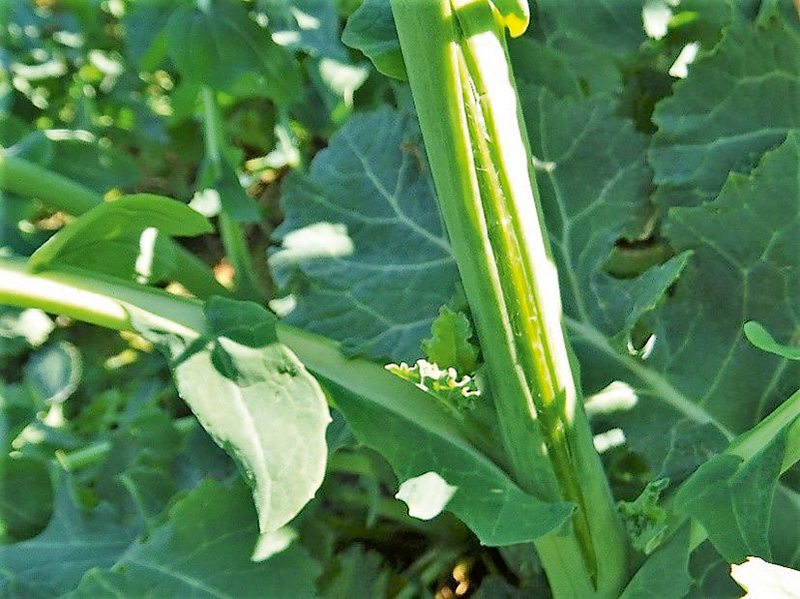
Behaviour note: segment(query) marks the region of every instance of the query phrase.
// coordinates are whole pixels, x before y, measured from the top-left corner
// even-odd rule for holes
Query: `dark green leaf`
[[[467,434],[448,413],[441,409],[432,398],[412,384],[392,375],[380,366],[362,359],[348,360],[334,347],[324,347],[318,342],[310,344],[296,332],[292,337],[292,345],[307,365],[317,376],[334,399],[336,407],[342,412],[359,441],[380,453],[390,464],[401,482],[433,472],[456,490],[445,507],[470,527],[484,545],[499,546],[531,541],[555,529],[568,519],[573,510],[573,503],[547,503],[525,493],[494,463],[468,441]]]
[[[82,184],[100,193],[104,193],[112,187],[122,187],[132,185],[141,177],[139,170],[132,158],[123,152],[113,147],[105,147],[94,141],[83,141],[79,139],[65,139],[53,142],[54,153],[49,166],[53,171]]]
[[[692,582],[688,572],[689,552],[689,526],[684,526],[673,534],[669,540],[655,550],[637,571],[622,593],[621,599],[649,599],[655,597],[662,599],[681,599],[687,595]]]
[[[293,293],[298,305],[286,320],[341,341],[346,350],[410,363],[420,356],[420,339],[427,334],[440,306],[448,302],[457,278],[451,251],[433,199],[434,192],[414,119],[386,109],[352,118],[331,140],[328,148],[317,155],[307,175],[293,174],[284,185],[285,222],[275,231],[283,246],[269,258],[277,282]]]
[[[41,531],[46,524],[51,514],[53,499],[53,493],[47,467],[39,461],[30,458],[1,456],[0,461],[0,543],[5,544],[24,540]]]
[[[128,523],[121,522],[109,505],[103,504],[92,509],[86,509],[79,504],[67,476],[62,472],[55,487],[53,516],[44,531],[38,536],[13,545],[0,547],[0,591],[6,597],[57,597],[75,588],[85,571],[93,567],[110,567],[128,548],[136,535],[136,527]]]
[[[714,51],[692,63],[687,78],[676,85],[674,94],[658,104],[653,117],[658,129],[650,149],[649,158],[655,172],[655,182],[661,185],[657,195],[658,201],[666,207],[677,205],[691,206],[715,198],[730,171],[747,173],[754,167],[765,151],[778,145],[784,140],[789,129],[800,126],[800,113],[797,109],[800,87],[800,32],[776,17],[761,26],[747,24],[730,28]]]
[[[324,586],[323,597],[330,599],[338,599],[346,597],[350,599],[369,599],[388,596],[390,571],[379,553],[366,550],[362,545],[353,545],[337,554],[335,562],[336,566],[335,574],[329,582]]]
[[[666,232],[676,250],[694,250],[692,262],[675,290],[675,296],[658,310],[661,330],[655,332],[670,340],[670,345],[657,346],[651,359],[665,367],[670,377],[704,409],[735,431],[747,430],[796,388],[798,366],[754,348],[744,337],[741,326],[745,321],[754,319],[780,334],[782,343],[799,327],[800,297],[793,290],[800,288],[800,254],[797,243],[800,238],[800,206],[795,199],[800,196],[797,171],[800,160],[800,133],[792,133],[780,147],[766,155],[750,177],[731,175],[716,201],[694,208],[678,208],[670,211]],[[683,365],[701,361],[706,366],[688,376]]]
[[[184,4],[173,13],[166,25],[168,50],[171,57],[184,77],[232,94],[239,97],[263,96],[282,104],[288,104],[297,99],[300,91],[299,73],[289,53],[271,40],[269,32],[250,18],[245,5],[234,0],[210,0],[202,5]]]
[[[316,57],[327,57],[342,61],[347,60],[347,54],[340,40],[340,30],[336,4],[333,0],[267,0],[264,4],[273,38],[279,44],[287,48],[300,50]]]
[[[760,453],[746,461],[736,455],[724,454],[715,457],[698,469],[679,489],[675,497],[675,506],[677,510],[697,520],[702,524],[715,548],[730,563],[741,563],[748,555],[770,559],[771,553],[768,541],[768,532],[773,499],[785,448],[785,435],[779,435]]]
[[[389,0],[365,0],[354,13],[350,15],[342,34],[342,42],[355,49],[359,50],[371,60],[378,71],[387,76],[402,80],[406,79],[405,69]]]
[[[642,21],[642,0],[622,0],[612,4],[600,2],[578,2],[566,4],[553,0],[537,1],[531,17],[531,34],[543,39],[547,45],[563,53],[585,88],[593,94],[616,92],[621,83],[623,61],[630,58],[646,39]]]
[[[265,561],[256,561],[252,558],[258,534],[251,502],[245,486],[237,483],[231,490],[216,481],[206,480],[170,510],[167,521],[146,540],[135,545],[108,569],[94,568],[83,577],[78,588],[69,597],[93,598],[112,595],[123,597],[182,597],[191,596],[232,597],[309,598],[314,596],[314,581],[319,572],[317,563],[296,543]]]

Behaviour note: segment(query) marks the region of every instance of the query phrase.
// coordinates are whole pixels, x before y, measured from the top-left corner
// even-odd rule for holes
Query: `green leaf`
[[[209,329],[208,334],[197,339],[180,337],[160,331],[157,322],[147,322],[138,313],[131,313],[137,328],[145,337],[159,345],[172,359],[173,375],[179,392],[207,431],[237,462],[252,486],[260,529],[265,533],[276,530],[290,521],[314,495],[323,478],[327,455],[325,431],[330,419],[324,394],[315,380],[290,350],[276,341],[273,317],[259,305],[213,297],[206,303],[205,312]]]
[[[111,188],[129,186],[138,181],[141,175],[136,164],[130,156],[113,147],[105,147],[94,139],[90,141],[69,138],[53,141],[53,154],[47,165],[53,171],[88,187],[100,193],[104,193]]]
[[[360,51],[371,60],[379,72],[389,77],[401,80],[406,80],[405,69],[392,13],[388,0],[365,0],[356,11],[351,14],[343,31],[342,36],[343,43],[350,47]]]
[[[138,276],[145,280],[158,279],[168,274],[174,266],[174,252],[160,235],[148,236],[146,230],[152,228],[165,235],[176,236],[192,236],[211,232],[211,226],[203,216],[182,203],[160,196],[148,194],[137,194],[99,205],[65,227],[39,248],[30,258],[29,267],[35,270],[43,270],[54,264],[68,264],[80,266],[121,277]]]
[[[298,306],[287,316],[287,322],[339,340],[348,352],[411,362],[420,356],[420,339],[428,333],[440,306],[448,302],[457,278],[449,245],[433,199],[433,187],[414,118],[384,108],[376,112],[353,117],[331,140],[329,146],[316,156],[307,175],[295,173],[286,180],[283,190],[285,219],[274,235],[283,245],[269,257],[276,281],[294,296]]]
[[[0,547],[0,590],[5,595],[13,597],[55,597],[71,590],[78,584],[84,572],[93,567],[110,567],[128,548],[137,533],[134,525],[121,522],[107,503],[91,509],[80,506],[66,474],[58,474],[55,486],[53,516],[44,531],[36,537],[13,545]]]
[[[171,508],[166,523],[145,540],[136,544],[108,569],[94,568],[84,576],[71,598],[108,596],[135,597],[151,596],[174,597],[199,595],[221,597],[243,597],[260,596],[280,598],[314,597],[314,581],[319,573],[319,567],[297,543],[264,561],[255,561],[252,557],[258,533],[251,503],[245,485],[238,484],[230,489],[213,480],[206,480]]]
[[[176,4],[173,0],[141,0],[127,8],[122,19],[125,27],[125,33],[124,40],[127,57],[143,71],[156,70],[166,56],[166,38],[164,27]]]
[[[681,599],[687,595],[692,582],[688,572],[689,554],[689,527],[685,526],[673,534],[666,542],[655,550],[637,571],[622,593],[621,599],[648,599],[655,597],[666,599]]]
[[[799,366],[757,350],[746,341],[741,328],[744,321],[756,319],[772,330],[784,332],[782,342],[799,326],[796,289],[800,287],[800,258],[796,241],[800,236],[800,207],[796,201],[800,194],[797,173],[800,156],[800,132],[793,132],[780,147],[766,155],[750,177],[732,174],[716,201],[694,208],[677,208],[670,211],[665,232],[675,250],[694,250],[692,263],[676,288],[674,298],[659,309],[660,333],[670,341],[670,345],[657,346],[651,359],[663,366],[686,393],[695,398],[695,402],[734,431],[743,431],[757,422],[795,389]],[[701,361],[706,366],[689,377],[679,373],[683,365]]]
[[[463,313],[454,311],[444,305],[439,311],[439,315],[431,327],[431,337],[422,341],[422,348],[430,360],[442,369],[454,368],[458,373],[467,374],[474,373],[478,363],[478,348],[470,342],[473,332],[469,321]]]
[[[649,152],[649,158],[655,172],[655,182],[661,185],[656,197],[658,202],[667,207],[674,205],[692,206],[715,198],[730,171],[746,173],[752,169],[766,150],[776,147],[784,140],[789,129],[800,126],[796,100],[800,95],[800,32],[775,17],[762,25],[739,25],[727,30],[721,42],[708,54],[699,58],[690,68],[688,77],[676,85],[674,94],[657,105],[652,119],[658,127]]]
[[[8,544],[30,538],[45,526],[51,513],[53,501],[53,493],[49,474],[46,467],[42,462],[26,457],[10,457],[5,455],[0,458],[0,543]]]
[[[786,444],[784,435],[779,435],[760,453],[746,461],[738,456],[723,454],[713,458],[699,468],[679,489],[674,499],[677,510],[697,520],[702,524],[714,546],[727,562],[740,563],[750,554],[770,559],[771,553],[768,541],[768,530],[773,499]]]
[[[761,325],[757,322],[753,321],[749,321],[744,324],[743,329],[745,335],[751,343],[760,349],[783,357],[790,360],[800,360],[800,348],[793,346],[783,345],[777,342],[771,334]]]
[[[531,20],[532,29],[531,34],[542,39],[547,45],[563,53],[585,88],[594,94],[615,92],[621,84],[623,61],[630,58],[646,39],[642,21],[642,0],[623,0],[612,3],[583,2],[564,4],[555,0],[539,0],[535,5]]]
[[[583,99],[559,98],[547,89],[528,84],[522,79],[528,94],[521,100],[532,148],[543,209],[553,251],[558,265],[565,313],[602,331],[605,335],[625,338],[640,317],[655,305],[685,266],[687,256],[677,257],[663,266],[656,266],[637,279],[619,280],[603,272],[603,267],[619,238],[636,239],[646,230],[651,209],[647,201],[651,188],[651,174],[643,155],[648,142],[646,136],[635,131],[632,122],[614,115],[615,105],[606,98]]]
[[[478,537],[482,544],[492,546],[506,545],[531,541],[555,529],[569,517],[572,511],[571,504],[548,504],[522,492],[507,476],[481,454],[458,439],[453,439],[443,427],[432,430],[431,421],[424,416],[418,406],[417,416],[409,412],[414,405],[404,406],[401,414],[364,397],[346,393],[340,388],[333,387],[333,391],[337,405],[361,442],[381,453],[390,463],[401,482],[432,471],[438,473],[445,482],[456,489],[446,508],[461,519]],[[382,422],[380,429],[374,426],[374,422]]]
[[[336,3],[332,0],[266,0],[264,7],[273,39],[282,46],[294,50],[300,50],[316,57],[327,57],[343,61],[347,60],[347,54],[340,40],[340,29]]]
[[[209,0],[203,9],[191,3],[179,7],[169,18],[166,27],[168,53],[184,77],[232,94],[238,97],[264,96],[282,104],[290,104],[299,97],[301,87],[299,72],[290,54],[271,40],[269,32],[251,19],[244,4],[233,0]]]
[[[578,78],[572,70],[565,55],[551,47],[528,37],[522,37],[508,41],[509,55],[517,82],[520,98],[527,98],[530,93],[536,93],[538,87],[544,87],[557,96],[579,98],[583,95]]]
[[[557,528],[569,518],[574,508],[571,503],[547,503],[525,493],[494,463],[468,441],[466,432],[449,413],[439,408],[425,392],[393,375],[377,364],[361,359],[347,359],[333,346],[325,347],[317,340],[311,342],[301,333],[291,333],[291,343],[309,369],[313,371],[329,393],[359,440],[385,457],[401,482],[434,472],[448,485],[456,488],[445,508],[466,523],[484,545],[497,546],[531,541]]]

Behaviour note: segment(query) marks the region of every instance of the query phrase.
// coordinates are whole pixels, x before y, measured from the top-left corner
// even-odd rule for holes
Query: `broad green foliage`
[[[655,172],[654,181],[660,185],[656,198],[661,205],[694,205],[713,199],[721,188],[729,172],[748,172],[765,151],[781,143],[790,129],[800,127],[797,100],[800,96],[800,31],[777,17],[758,25],[748,24],[726,30],[723,39],[708,55],[701,57],[690,68],[690,76],[675,86],[675,94],[659,104],[652,118],[658,128],[648,155]]]
[[[532,16],[532,27],[529,35],[543,40],[549,46],[559,51],[569,63],[583,85],[593,94],[615,92],[621,84],[623,66],[635,53],[646,38],[641,19],[643,2],[636,0],[625,0],[621,2],[583,2],[576,4],[572,10],[565,10],[557,0],[538,1]]]
[[[253,549],[258,537],[252,503],[245,485],[239,483],[230,489],[215,481],[204,481],[170,509],[168,521],[159,527],[145,540],[132,547],[110,567],[97,567],[87,572],[76,589],[67,596],[91,598],[100,596],[173,597],[200,594],[210,596],[265,596],[290,599],[314,596],[314,580],[320,570],[318,566],[297,543],[263,562],[252,559]]]
[[[727,453],[716,456],[698,468],[675,495],[676,509],[691,516],[703,525],[716,549],[729,563],[739,563],[750,555],[770,559],[771,555],[767,534],[775,489],[778,478],[785,448],[785,435],[779,435],[761,452],[747,461]]]
[[[91,509],[82,506],[70,486],[69,478],[63,474],[56,479],[53,517],[40,535],[13,545],[0,547],[0,589],[9,596],[57,597],[77,585],[85,570],[92,567],[109,567],[122,555],[135,537],[136,527],[119,519],[110,505],[103,504]]]
[[[289,54],[271,40],[267,32],[250,19],[244,5],[233,0],[211,0],[196,6],[186,3],[173,13],[166,24],[167,44],[170,55],[182,73],[191,79],[204,82],[216,88],[236,95],[247,94],[264,95],[278,102],[285,103],[297,98],[300,91],[300,83]]]
[[[501,394],[487,375],[488,356],[475,297],[467,298],[439,210],[432,175],[443,153],[424,146],[414,111],[422,98],[403,81],[427,65],[404,64],[390,0],[0,1],[0,302],[0,337],[0,596],[11,598],[137,596],[401,597],[468,596],[485,599],[557,596],[576,571],[553,572],[545,540],[568,557],[579,501],[542,501],[516,471],[495,411]],[[792,0],[536,0],[526,34],[507,42],[550,246],[557,267],[564,324],[603,466],[579,472],[611,487],[628,534],[592,542],[601,561],[627,541],[625,572],[611,595],[625,599],[742,596],[792,596],[800,555],[800,405],[798,349],[800,322],[800,20]],[[462,27],[485,21],[486,4],[454,1]],[[526,7],[515,0],[494,0],[495,19]],[[501,135],[488,136],[486,150],[502,156]],[[490,103],[498,89],[477,89],[475,100]],[[81,319],[123,329],[119,334],[80,323]],[[435,5],[403,0],[412,12]],[[62,307],[67,319],[39,311]]]
[[[325,381],[336,397],[336,403],[361,442],[379,451],[390,463],[401,482],[434,471],[450,486],[456,488],[446,508],[460,518],[478,537],[482,544],[491,546],[506,545],[531,541],[553,530],[565,521],[573,511],[570,504],[548,504],[524,493],[498,467],[468,444],[465,439],[453,436],[440,422],[446,413],[433,410],[431,416],[426,416],[428,399],[423,395],[414,399],[422,405],[407,404],[396,408],[371,401],[367,397],[348,392],[331,381]],[[381,422],[380,430],[375,428],[374,422]]]
[[[646,599],[656,596],[666,599],[680,599],[686,596],[692,582],[688,572],[689,552],[688,553],[689,527],[685,526],[654,551],[637,571],[621,595],[621,599]]]
[[[170,359],[178,391],[218,444],[231,453],[252,486],[261,532],[271,532],[286,524],[314,495],[323,478],[326,460],[325,430],[330,420],[324,395],[318,384],[292,352],[277,340],[274,317],[257,305],[213,298],[206,305],[205,311],[209,330],[206,336],[182,338],[159,329],[159,323],[135,312],[132,316],[138,330],[147,338],[159,344]]]
[[[419,340],[428,333],[439,307],[453,295],[457,279],[449,245],[436,210],[429,172],[414,119],[385,108],[377,112],[352,118],[331,140],[329,147],[318,154],[307,175],[295,174],[284,185],[285,220],[274,234],[282,246],[269,257],[277,282],[293,293],[298,305],[287,317],[287,323],[297,324],[339,340],[347,351],[395,361],[412,361],[419,356]]]

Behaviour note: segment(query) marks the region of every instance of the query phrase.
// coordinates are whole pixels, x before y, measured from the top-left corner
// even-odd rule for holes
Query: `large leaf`
[[[206,480],[171,508],[167,521],[145,540],[134,545],[109,568],[96,568],[86,573],[77,589],[68,596],[92,598],[113,595],[123,597],[182,597],[187,596],[305,598],[314,596],[314,581],[319,573],[319,567],[297,543],[262,562],[252,558],[258,535],[253,508],[245,486],[238,484],[230,489],[212,480]]]
[[[614,106],[602,98],[578,99],[566,77],[522,79],[522,102],[537,167],[543,208],[559,271],[567,330],[580,360],[585,391],[597,391],[616,379],[628,384],[636,401],[633,408],[604,417],[596,426],[621,427],[630,447],[645,458],[653,474],[670,477],[674,485],[726,446],[731,436],[755,424],[786,396],[797,377],[797,367],[751,346],[743,337],[742,324],[751,318],[763,323],[784,344],[797,329],[797,295],[788,291],[798,287],[797,217],[797,135],[792,135],[780,149],[766,155],[750,178],[732,177],[717,203],[672,212],[663,233],[679,255],[633,279],[617,280],[602,271],[617,239],[651,234],[653,210],[647,199],[652,189],[650,169],[642,157],[649,141],[629,121],[614,115]],[[392,327],[370,317],[348,321],[344,331],[338,322],[325,332],[344,338],[388,333]],[[316,298],[315,314],[325,314],[326,303],[344,293],[336,283],[316,277],[306,281],[308,296]],[[438,285],[442,277],[405,264],[402,269],[445,304],[451,297]],[[333,195],[323,187],[316,189],[316,200],[332,213],[351,210],[359,195]],[[390,267],[396,258],[380,253],[390,235],[386,232],[373,247],[356,245],[349,261],[380,256]],[[371,306],[394,305],[395,295],[384,286],[372,288]],[[637,351],[632,328],[637,323],[655,334],[644,351]],[[367,145],[376,135],[353,129],[363,136],[349,143]],[[300,204],[292,193],[285,195],[287,211]],[[341,260],[317,259],[320,272]],[[417,305],[416,319],[424,312]]]
[[[285,182],[283,199],[286,219],[275,234],[283,246],[269,258],[277,281],[293,292],[298,305],[286,320],[341,341],[347,350],[401,362],[420,358],[419,339],[428,333],[439,308],[454,292],[457,279],[450,248],[434,201],[433,188],[414,119],[385,109],[352,118],[331,140],[329,147],[317,155],[307,175],[295,174]]]
[[[800,96],[800,32],[776,17],[761,25],[744,24],[731,28],[711,53],[698,59],[690,68],[688,77],[676,86],[673,96],[659,103],[652,118],[658,127],[648,156],[655,172],[655,182],[661,185],[657,197],[665,205],[694,205],[715,198],[730,171],[748,173],[765,151],[778,145],[784,140],[789,129],[800,126],[800,112],[797,107]]]
[[[300,87],[299,73],[289,53],[272,41],[269,32],[251,19],[244,4],[233,0],[209,0],[201,8],[191,3],[179,7],[170,17],[166,27],[169,54],[182,74],[190,79],[242,97],[265,96],[279,103],[290,103],[298,98]]]
[[[728,562],[739,563],[749,556],[756,556],[769,559],[771,555],[768,539],[768,533],[774,494],[781,468],[786,444],[785,433],[776,437],[766,448],[748,460],[726,453],[716,456],[700,467],[680,488],[675,496],[675,505],[677,510],[690,516],[700,522],[717,550]]]
[[[562,52],[585,87],[592,93],[606,93],[616,91],[622,81],[623,60],[630,57],[646,39],[642,18],[642,0],[625,0],[612,2],[574,2],[566,4],[555,0],[541,0],[535,3],[535,9],[532,13],[530,35],[541,38],[549,46]]]
[[[674,248],[694,251],[691,265],[675,290],[675,296],[659,310],[657,335],[662,335],[666,343],[656,347],[651,360],[666,373],[680,391],[694,399],[694,403],[733,431],[740,432],[756,423],[795,390],[799,369],[796,363],[759,351],[747,341],[742,331],[743,322],[757,320],[773,331],[780,342],[787,343],[800,325],[800,296],[795,292],[800,286],[800,257],[797,241],[800,237],[800,216],[798,170],[800,159],[800,132],[792,132],[780,147],[766,155],[750,177],[731,175],[716,201],[699,207],[670,210],[666,232]],[[703,359],[703,370],[687,372],[686,366]]]
[[[103,504],[92,509],[87,509],[80,505],[66,475],[62,474],[58,478],[54,496],[54,513],[48,525],[41,534],[31,539],[13,545],[0,547],[0,595],[12,597],[56,597],[74,588],[87,568],[96,567],[107,567],[113,564],[128,547],[137,533],[136,526],[120,521],[109,505]]]
[[[290,350],[276,340],[274,317],[256,304],[213,297],[207,303],[205,309],[208,333],[200,338],[184,337],[162,332],[157,321],[148,321],[142,314],[131,312],[137,327],[144,336],[160,345],[171,358],[174,377],[179,392],[203,426],[220,446],[230,453],[252,485],[261,532],[274,531],[290,521],[314,495],[322,481],[327,455],[325,432],[330,418],[324,394],[315,380]]]

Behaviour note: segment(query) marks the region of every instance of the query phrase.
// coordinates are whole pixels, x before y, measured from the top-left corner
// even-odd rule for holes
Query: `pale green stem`
[[[145,287],[96,273],[65,267],[44,272],[31,273],[22,259],[0,257],[0,303],[25,308],[38,308],[54,314],[62,314],[78,320],[117,330],[135,331],[130,314],[135,311],[149,313],[149,319],[157,321],[162,330],[190,338],[201,336],[207,332],[202,302],[193,298],[180,297],[155,288]],[[395,408],[413,405],[414,401],[402,402],[408,395],[422,393],[417,387],[397,377],[375,362],[357,358],[349,359],[343,355],[334,341],[278,323],[278,338],[294,352],[310,372],[323,382]],[[506,464],[484,428],[464,422],[452,422],[452,432],[475,447],[502,468]],[[412,411],[403,415],[413,421],[419,414]]]
[[[500,15],[489,1],[391,0],[393,10],[413,94],[441,208],[485,356],[505,449],[510,458],[514,477],[529,492],[549,501],[571,500],[579,507],[570,529],[552,533],[536,542],[555,597],[615,597],[625,580],[627,544],[583,409],[562,327],[557,275],[546,237],[533,174],[531,156],[506,50]]]
[[[28,198],[36,198],[52,209],[62,211],[74,216],[78,216],[101,204],[104,200],[99,194],[65,177],[41,167],[21,158],[5,154],[0,149],[0,191],[4,190]],[[228,291],[217,282],[207,265],[180,245],[175,243],[176,251],[175,279],[198,297],[207,297],[211,295],[228,295]]]
[[[264,301],[264,293],[259,284],[248,249],[245,235],[242,225],[229,215],[222,200],[218,221],[220,233],[226,256],[230,262],[235,272],[236,295],[244,299],[249,299],[260,303]],[[205,150],[208,158],[214,166],[215,171],[219,173],[223,167],[222,149],[224,132],[214,91],[208,86],[202,86],[201,95],[203,110],[203,125]]]

